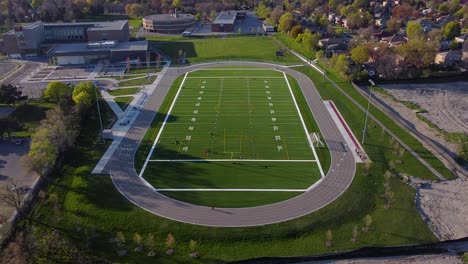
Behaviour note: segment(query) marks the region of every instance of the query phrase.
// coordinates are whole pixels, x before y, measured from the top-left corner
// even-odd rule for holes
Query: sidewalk
[[[122,111],[115,101],[113,96],[109,95],[106,91],[102,91],[103,96],[118,118],[112,128],[113,141],[98,163],[92,171],[93,174],[103,174],[107,172],[103,171],[105,167],[125,136],[140,113],[140,110],[155,90],[159,83],[161,81],[169,66],[164,67],[162,71],[156,74],[158,76],[152,84],[143,86],[143,88],[137,95],[130,95],[135,97],[134,98],[125,111]]]

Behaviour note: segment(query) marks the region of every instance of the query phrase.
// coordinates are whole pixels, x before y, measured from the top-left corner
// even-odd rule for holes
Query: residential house
[[[348,45],[345,43],[341,43],[339,44],[335,44],[327,45],[326,48],[326,55],[327,57],[331,57],[334,54],[344,54],[348,53]]]
[[[450,51],[446,52],[440,52],[436,54],[434,62],[436,64],[447,66],[451,66],[452,65],[456,62],[460,61],[462,59],[462,55],[460,52],[456,51]]]
[[[455,37],[455,41],[458,43],[464,43],[466,39],[467,41],[468,37],[468,34],[465,34]]]
[[[394,34],[394,35],[387,37],[385,37],[381,38],[380,42],[386,43],[391,47],[395,47],[400,45],[406,42],[407,40],[405,37],[399,34]]]

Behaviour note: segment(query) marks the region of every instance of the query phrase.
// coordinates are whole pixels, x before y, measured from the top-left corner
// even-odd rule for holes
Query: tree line
[[[46,112],[46,118],[42,120],[31,137],[31,143],[29,152],[25,160],[26,165],[33,171],[37,172],[40,175],[44,175],[52,169],[58,159],[59,155],[74,145],[75,140],[79,134],[80,124],[82,120],[91,107],[96,103],[96,88],[89,82],[84,82],[73,87],[57,81],[49,83],[43,97],[47,100],[57,103],[56,107]]]

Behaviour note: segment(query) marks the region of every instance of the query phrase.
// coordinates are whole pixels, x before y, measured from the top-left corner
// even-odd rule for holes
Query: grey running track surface
[[[110,160],[106,167],[116,188],[130,201],[141,208],[159,216],[178,221],[197,225],[227,227],[257,226],[281,222],[300,217],[318,210],[334,201],[348,188],[352,181],[356,170],[356,165],[349,148],[332,119],[321,99],[319,94],[311,80],[307,76],[292,69],[271,64],[252,62],[225,62],[201,64],[182,68],[170,68],[161,80],[158,86],[147,102],[131,128]],[[263,206],[244,208],[217,208],[213,210],[209,207],[194,205],[172,199],[159,193],[143,179],[139,177],[134,165],[134,157],[139,145],[153,120],[172,84],[177,77],[190,71],[217,66],[232,66],[261,67],[281,70],[295,78],[300,86],[312,113],[331,152],[331,167],[325,177],[321,180],[310,190],[293,198],[281,202]]]

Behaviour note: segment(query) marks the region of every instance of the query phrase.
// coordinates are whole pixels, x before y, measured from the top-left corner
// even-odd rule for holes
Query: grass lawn
[[[122,89],[118,89],[110,91],[109,92],[110,95],[115,96],[130,95],[138,93],[140,89],[138,88],[124,88]]]
[[[142,19],[140,18],[138,19],[132,19],[128,20],[129,24],[129,26],[133,27],[133,29],[131,31],[132,34],[135,34],[141,26],[142,24]]]
[[[320,178],[320,173],[303,127],[282,73],[275,71],[258,68],[247,69],[237,68],[229,69],[216,68],[207,70],[201,70],[189,74],[179,95],[151,158],[158,162],[151,162],[144,174],[145,178],[157,188],[167,188],[252,189],[260,188],[275,189],[306,189]],[[185,160],[200,160],[205,159],[211,162],[185,162]],[[231,207],[237,206],[235,198],[231,203]],[[246,197],[245,193],[239,193],[239,197]],[[250,196],[258,196],[253,191]],[[177,193],[172,196],[185,196]],[[277,159],[284,162],[272,162]],[[302,161],[294,164],[294,160]],[[246,159],[251,161],[241,162]]]
[[[28,137],[32,134],[34,129],[38,126],[41,120],[45,118],[47,110],[54,108],[57,104],[44,101],[44,100],[39,99],[37,100],[31,100],[26,104],[17,106],[16,110],[11,114],[12,117],[17,119],[24,127],[23,131],[16,132],[13,134],[17,137]]]
[[[227,60],[239,60],[262,61],[279,63],[284,64],[289,64],[298,63],[299,61],[295,56],[289,53],[281,59],[277,59],[276,52],[280,47],[274,40],[268,37],[237,37],[213,38],[194,38],[165,42],[156,43],[156,47],[171,57],[175,63],[178,61],[180,51],[184,52],[189,63],[198,63],[204,61]]]
[[[156,67],[152,67],[148,69],[147,68],[137,69],[130,69],[129,73],[132,74],[147,74],[148,72],[151,73],[156,73],[161,71],[162,69],[161,67],[157,68]]]
[[[141,77],[136,79],[128,80],[119,82],[118,85],[120,87],[125,87],[134,86],[145,85],[153,83],[156,80],[157,76],[150,76],[150,78],[148,78],[145,76],[146,77]]]
[[[133,75],[116,76],[102,76],[97,78],[105,78],[114,79],[118,81],[130,79],[141,77],[146,77],[146,75],[140,74],[134,74],[136,75],[131,74]]]
[[[122,111],[126,111],[125,110],[134,98],[133,96],[128,96],[126,97],[119,97],[114,99],[115,102],[119,105],[122,110]]]

